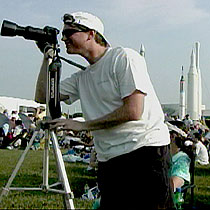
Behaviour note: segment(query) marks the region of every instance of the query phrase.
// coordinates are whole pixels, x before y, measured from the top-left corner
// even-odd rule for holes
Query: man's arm
[[[46,102],[46,96],[47,80],[47,71],[48,61],[46,57],[44,55],[44,57],[41,67],[37,81],[36,86],[35,97],[35,101],[39,103],[45,104]]]
[[[48,57],[51,56],[52,58],[52,53],[55,52],[51,49],[47,51],[48,52],[44,54],[43,62],[42,63],[39,74],[36,85],[35,97],[35,101],[39,103],[45,104],[46,102],[46,98],[47,80],[47,74],[49,62]],[[60,96],[60,100],[63,101],[68,99],[70,97],[62,94]]]
[[[129,121],[138,120],[140,119],[143,112],[144,100],[144,94],[138,91],[135,91],[133,94],[123,99],[123,105],[111,113],[105,116],[95,120],[89,121],[86,124],[87,130],[94,130],[110,128],[117,125],[124,123]]]
[[[51,129],[53,129],[59,127],[64,130],[68,130],[79,131],[86,130],[90,131],[104,129],[111,128],[113,127],[129,121],[138,120],[141,118],[143,112],[144,106],[144,94],[137,90],[134,93],[127,97],[123,99],[123,105],[111,113],[104,116],[98,119],[92,120],[90,121],[80,122],[73,120],[69,119],[65,120],[59,119],[49,121]]]

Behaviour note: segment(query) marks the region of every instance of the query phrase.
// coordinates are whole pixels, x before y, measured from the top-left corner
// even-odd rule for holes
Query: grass
[[[195,172],[195,184],[196,186],[194,191],[195,193],[195,205],[198,206],[203,206],[209,209],[210,209],[210,165],[206,166],[204,166],[196,165]]]
[[[50,193],[46,193],[39,191],[29,191],[25,192],[15,191],[10,191],[8,196],[4,197],[0,205],[0,209],[63,209],[63,198],[61,194]],[[66,169],[70,184],[70,186],[75,195],[74,204],[76,209],[90,209],[92,205],[92,201],[81,200],[81,196],[84,191],[84,186],[86,183],[91,187],[95,186],[96,180],[96,176],[90,176],[85,170],[87,165],[80,163],[65,163]],[[43,151],[39,150],[40,151],[29,151],[29,152],[20,170],[14,180],[12,186],[23,187],[39,187],[42,182],[42,159]],[[200,209],[209,209],[210,205],[210,166],[198,166],[197,164],[195,171],[195,184],[196,186],[194,190],[195,194],[195,206]],[[0,188],[5,186],[23,150],[0,150]],[[49,175],[49,184],[57,182],[57,177],[55,160],[51,150],[50,152]],[[190,194],[189,192],[186,199],[186,203],[189,203],[190,198]]]
[[[46,193],[41,191],[27,191],[23,192],[19,191],[10,191],[8,195],[9,196],[5,196],[0,204],[0,209],[63,209],[63,195],[50,192]],[[81,196],[84,192],[84,185],[87,183],[90,187],[94,187],[96,184],[96,177],[88,175],[86,171],[87,165],[80,163],[65,163],[66,170],[67,174],[70,184],[71,189],[74,193],[75,198],[74,203],[76,209],[90,209],[92,206],[92,201],[81,200]],[[22,166],[19,171],[14,180],[11,187],[39,187],[42,183],[42,161],[43,151],[39,150],[40,151],[29,151]],[[9,177],[14,169],[20,156],[23,151],[19,150],[0,150],[0,189],[7,184]],[[49,184],[57,183],[57,178],[56,165],[53,153],[50,150],[49,175]]]

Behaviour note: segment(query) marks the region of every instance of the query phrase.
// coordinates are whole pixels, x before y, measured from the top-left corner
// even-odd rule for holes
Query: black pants
[[[98,171],[98,182],[101,193],[101,206],[100,210],[121,209],[131,210],[140,209],[144,210],[169,209],[173,209],[173,203],[172,190],[168,176],[168,172],[170,165],[170,154],[168,146],[153,147],[143,147],[130,153],[113,158],[106,162],[99,162]]]

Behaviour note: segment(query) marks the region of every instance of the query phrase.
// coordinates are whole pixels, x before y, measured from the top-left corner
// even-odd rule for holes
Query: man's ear
[[[94,39],[96,32],[93,30],[89,30],[91,31],[88,31],[89,37],[88,35],[88,40]]]

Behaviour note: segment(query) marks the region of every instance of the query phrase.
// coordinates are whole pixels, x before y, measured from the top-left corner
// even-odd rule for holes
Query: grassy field
[[[63,200],[63,196],[59,194],[48,192],[50,193],[45,193],[41,191],[29,191],[25,192],[15,191],[10,191],[7,197],[5,197],[0,204],[0,209],[64,209]],[[74,201],[75,208],[80,209],[89,209],[93,206],[91,201],[86,201],[81,199],[81,196],[84,192],[84,185],[87,183],[90,187],[94,187],[96,184],[96,176],[90,176],[86,170],[87,166],[86,164],[78,163],[65,163],[66,169],[70,184],[71,189],[74,193],[75,198]],[[39,150],[40,151],[29,151],[21,168],[20,169],[13,182],[12,187],[39,187],[42,183],[42,161],[43,151]],[[0,150],[0,188],[5,186],[20,156],[23,151],[19,150]],[[57,183],[57,176],[55,160],[52,151],[50,151],[49,176],[49,184]]]
[[[8,196],[4,198],[0,204],[0,209],[64,209],[62,194],[46,193],[38,191],[29,191],[25,192],[15,191],[10,191]],[[92,205],[92,201],[86,201],[81,199],[81,196],[84,192],[84,185],[87,183],[90,187],[94,187],[96,182],[96,177],[88,174],[85,169],[86,169],[87,165],[80,163],[65,163],[68,176],[71,188],[75,195],[74,204],[77,209],[90,209]],[[43,151],[30,151],[27,156],[21,168],[11,186],[26,187],[39,187],[42,182],[42,159]],[[195,177],[195,182],[196,186],[194,191],[195,193],[195,206],[200,208],[198,209],[202,209],[210,207],[210,166],[196,166]],[[23,151],[19,150],[0,150],[0,189],[7,183],[8,179],[12,172],[20,156]],[[50,161],[49,184],[57,182],[57,176],[55,162],[54,157],[51,153],[53,152],[50,150]],[[189,203],[190,194],[187,195],[186,203]]]

